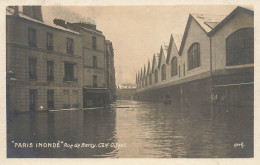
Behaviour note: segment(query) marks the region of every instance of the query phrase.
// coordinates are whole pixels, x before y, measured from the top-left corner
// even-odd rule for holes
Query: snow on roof
[[[44,22],[42,22],[38,20],[31,17],[24,15],[20,10],[19,12],[19,17],[29,20],[33,22],[36,22],[40,24],[45,25],[58,29],[69,32],[76,34],[80,34],[78,32],[68,29],[65,28],[60,26],[55,25],[53,22],[44,20]],[[13,10],[10,8],[6,8],[6,15],[14,15],[14,10]]]
[[[174,40],[176,46],[178,51],[179,51],[183,36],[183,34],[178,33],[180,34],[172,33]],[[174,43],[173,42],[173,44],[174,44]]]
[[[218,25],[218,23],[222,21],[227,15],[219,15],[203,14],[191,14],[193,17],[200,25],[207,33],[211,31],[212,29]]]

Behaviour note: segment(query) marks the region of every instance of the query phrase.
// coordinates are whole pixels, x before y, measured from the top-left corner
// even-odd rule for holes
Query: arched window
[[[177,58],[175,57],[173,57],[171,61],[171,75],[172,77],[177,75]]]
[[[152,85],[152,73],[150,73],[149,76],[149,85]]]
[[[161,80],[166,80],[166,65],[164,65],[166,64],[162,65],[161,72]]]
[[[158,70],[156,68],[155,73],[155,83],[158,83]]]
[[[200,44],[198,43],[193,43],[190,47],[188,51],[188,70],[191,70],[200,66]]]
[[[147,88],[147,77],[145,77],[145,85]]]
[[[142,79],[142,88],[144,88],[144,79]]]
[[[254,29],[252,28],[242,28],[244,29],[240,29],[234,32],[226,38],[226,65],[228,66],[237,65],[254,63]]]

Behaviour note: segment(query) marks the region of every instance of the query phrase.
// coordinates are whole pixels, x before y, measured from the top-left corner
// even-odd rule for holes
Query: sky
[[[170,35],[172,34],[176,41],[177,47],[179,46],[182,38],[189,14],[189,13],[196,14],[227,15],[238,6],[200,6],[196,5],[188,6],[183,5],[181,6],[68,6],[42,7],[43,13],[43,18],[49,20],[53,20],[53,18],[61,18],[72,22],[76,20],[86,20],[90,18],[95,21],[98,30],[101,30],[105,36],[107,40],[112,41],[114,49],[114,56],[116,75],[116,81],[117,85],[124,83],[135,83],[136,77],[136,72],[148,64],[148,60],[152,61],[153,55],[159,53],[161,45],[169,45]]]

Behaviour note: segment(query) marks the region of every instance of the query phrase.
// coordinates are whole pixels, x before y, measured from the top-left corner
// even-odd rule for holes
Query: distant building
[[[64,109],[88,107],[99,106],[104,106],[110,103],[110,96],[107,81],[107,63],[106,40],[101,31],[96,30],[96,25],[92,25],[85,23],[67,23],[63,20],[55,20],[56,25],[43,23],[42,16],[41,7],[37,6],[26,6],[22,7],[22,11],[16,7],[7,7],[6,12],[6,24],[7,28],[6,37],[7,35],[6,44],[7,50],[6,54],[7,68],[7,104],[9,111],[29,111],[55,109]]]
[[[157,101],[161,102],[166,95],[170,95],[173,102],[176,102],[195,105],[199,104],[201,105],[211,103],[219,105],[228,105],[253,106],[254,62],[254,12],[250,9],[238,7],[226,16],[207,15],[201,14],[190,14],[187,23],[179,50],[176,45],[173,36],[171,36],[169,45],[166,50],[161,47],[158,61],[154,54],[152,65],[148,61],[147,69],[145,65],[136,75],[137,93],[137,99],[142,100]]]
[[[124,88],[120,89],[117,89],[116,94],[117,100],[134,100],[135,98],[135,96],[136,88]]]

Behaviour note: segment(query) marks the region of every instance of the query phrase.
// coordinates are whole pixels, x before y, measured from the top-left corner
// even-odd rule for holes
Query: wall
[[[195,21],[194,19],[191,19],[190,26],[188,32],[183,49],[181,54],[182,58],[181,70],[182,70],[181,78],[191,77],[192,76],[197,75],[204,72],[210,71],[210,41],[208,36],[207,38],[207,35],[199,26]],[[193,69],[188,71],[188,65],[187,56],[188,50],[190,47],[194,42],[198,42],[200,45],[200,67],[196,68]],[[183,70],[183,64],[185,64],[185,75],[184,77]]]
[[[27,46],[28,44],[28,28],[32,28],[36,29],[36,38],[37,42],[36,47],[39,49],[46,49],[46,32],[50,32],[53,33],[54,49],[55,52],[67,54],[66,43],[67,42],[66,38],[72,38],[74,41],[74,56],[82,56],[82,40],[79,34],[75,32],[75,33],[65,31],[48,26],[45,25],[40,23],[37,23],[26,20],[22,18],[18,18],[18,19],[8,17],[7,22],[7,26],[8,30],[9,28],[11,29],[7,31],[7,35],[11,36],[7,38],[7,42],[10,42]]]
[[[71,99],[73,90],[78,90],[78,102],[80,107],[82,107],[82,100],[83,68],[82,64],[83,58],[82,54],[81,37],[80,35],[60,30],[44,25],[30,22],[24,20],[7,17],[7,60],[8,58],[7,67],[7,71],[13,71],[16,75],[16,82],[10,86],[16,91],[12,98],[15,98],[14,103],[15,101],[14,109],[21,111],[29,111],[29,89],[37,89],[37,110],[45,110],[47,107],[47,90],[54,90],[54,105],[55,109],[63,109],[63,90],[70,90],[70,97]],[[64,62],[67,61],[74,63],[77,67],[74,72],[74,76],[78,81],[65,82],[63,81],[64,73]],[[29,57],[37,58],[37,80],[29,80]],[[28,27],[32,27],[36,29],[37,37],[37,48],[28,47]],[[54,63],[54,81],[52,82],[47,81],[47,61],[51,59]],[[52,51],[46,50],[46,32],[50,32],[53,33],[54,41],[54,50]],[[75,55],[68,55],[66,52],[66,37],[74,38],[74,49]],[[39,108],[43,105],[43,109]]]
[[[249,27],[254,27],[254,17],[251,15],[244,13],[241,12],[236,15],[230,20],[220,29],[212,36],[212,65],[213,63],[212,67],[213,71],[218,70],[229,68],[226,65],[226,38],[231,34],[237,30],[242,28]],[[248,65],[243,65],[246,66]]]
[[[105,37],[100,33],[95,32],[90,30],[83,29],[79,31],[82,35],[83,39],[83,52],[84,60],[83,64],[84,68],[84,83],[83,85],[87,87],[93,87],[93,75],[97,75],[97,86],[98,88],[102,88],[106,87],[106,83],[105,68],[106,70],[105,63],[106,63],[105,56]],[[96,49],[95,51],[92,47],[92,36],[96,36]],[[95,69],[93,66],[93,56],[97,56],[97,66]]]

